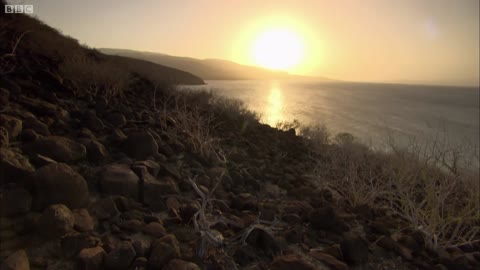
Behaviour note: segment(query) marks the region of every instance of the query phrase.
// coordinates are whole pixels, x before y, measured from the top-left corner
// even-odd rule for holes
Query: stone
[[[149,157],[155,157],[158,153],[158,145],[153,136],[147,131],[143,130],[139,130],[131,133],[128,135],[127,139],[124,143],[124,147],[128,154],[133,158],[139,160],[143,160]]]
[[[127,137],[122,130],[118,129],[114,129],[110,135],[109,137],[109,141],[110,141],[114,144],[123,144],[127,139]]]
[[[32,164],[33,164],[37,167],[41,167],[49,165],[59,163],[54,160],[50,158],[40,155],[39,156],[38,154],[30,158]]]
[[[314,251],[310,251],[309,255],[314,258],[329,266],[329,269],[334,270],[348,270],[350,269],[348,265],[331,255],[318,251],[312,250]]]
[[[74,221],[73,215],[69,209],[64,205],[60,204],[56,204],[50,206],[44,210],[39,222],[39,229],[40,233],[48,238],[58,238],[63,236],[68,233],[73,231]]]
[[[86,150],[85,146],[70,139],[64,137],[56,136],[51,136],[42,138],[28,144],[24,147],[24,151],[30,155],[39,154],[53,159],[59,162],[74,163],[86,157]]]
[[[9,137],[7,129],[3,128],[5,127],[0,127],[0,148],[7,147],[8,147],[9,143]]]
[[[2,270],[30,270],[30,264],[29,259],[25,250],[21,249],[13,253],[9,256],[1,263],[0,268]]]
[[[31,129],[23,129],[19,137],[24,142],[32,142],[37,140],[42,137],[38,134],[38,133]]]
[[[328,207],[319,208],[315,209],[310,212],[309,217],[308,219],[312,227],[313,228],[317,230],[334,230],[336,229],[338,224],[337,217],[335,210],[330,206],[326,206]]]
[[[155,179],[158,175],[160,170],[160,165],[155,162],[151,160],[145,160],[143,161],[139,161],[135,162],[133,166],[142,166],[146,167],[146,168],[152,177],[153,176]]]
[[[108,114],[107,113],[106,120],[115,127],[118,128],[125,126],[127,122],[126,118],[122,113],[118,112],[113,112]]]
[[[269,270],[288,270],[292,269],[299,270],[315,270],[316,268],[302,260],[299,257],[292,254],[288,254],[290,255],[286,255],[278,257],[274,260],[270,266]]]
[[[112,164],[104,167],[101,177],[100,182],[100,187],[101,191],[107,194],[116,195],[120,195],[124,196],[138,200],[139,190],[139,177],[131,170],[129,166],[122,164]]]
[[[279,252],[280,250],[280,246],[278,242],[272,234],[266,230],[260,227],[256,227],[258,228],[254,228],[248,236],[246,240],[247,243],[256,248],[267,252],[271,254],[274,254]]]
[[[78,264],[79,270],[98,270],[102,269],[104,258],[106,254],[103,248],[101,247],[91,247],[93,248],[88,248],[82,249],[79,253],[77,258],[78,260]]]
[[[115,203],[111,197],[107,197],[96,201],[90,205],[89,209],[89,213],[90,213],[97,218],[101,220],[111,219],[112,218],[116,217],[121,214],[120,213]]]
[[[125,270],[129,269],[130,264],[132,263],[135,257],[135,250],[130,242],[124,241],[116,246],[112,251],[105,256],[105,260],[104,264],[106,269],[119,270],[125,269]]]
[[[99,244],[99,239],[89,235],[86,233],[72,233],[62,237],[61,242],[62,251],[66,257],[70,258],[77,255],[80,251],[86,248],[93,248]]]
[[[48,116],[55,117],[64,116],[64,113],[61,112],[61,109],[57,108],[57,106],[51,103],[42,100],[20,96],[19,100],[18,98],[18,103],[19,103],[35,114],[41,116]]]
[[[89,161],[94,162],[100,162],[104,160],[105,160],[108,155],[108,151],[107,150],[102,144],[97,141],[90,141],[90,142],[86,144],[87,150],[87,157]]]
[[[143,232],[148,235],[150,235],[156,238],[159,238],[164,236],[167,234],[165,229],[162,224],[161,224],[157,222],[152,222],[148,224],[143,228]]]
[[[231,207],[240,211],[247,210],[253,211],[257,210],[258,206],[258,202],[257,198],[253,195],[249,193],[242,193],[237,196],[233,196],[231,203]]]
[[[34,167],[30,164],[29,160],[22,155],[9,149],[5,148],[0,148],[0,174],[2,177],[2,182],[5,183],[16,182],[20,182],[30,177],[34,171]]]
[[[26,213],[30,211],[32,202],[32,198],[29,192],[22,188],[15,188],[8,189],[0,190],[0,217],[8,217]]]
[[[50,134],[49,127],[37,119],[31,117],[24,120],[23,121],[23,129],[29,129],[33,130],[37,133],[44,136],[49,136]]]
[[[161,200],[159,198],[160,195],[166,195],[179,194],[179,189],[175,181],[168,177],[166,177],[159,180],[145,179],[142,185],[143,203],[148,206],[153,210],[162,210],[166,208],[165,203]]]
[[[93,231],[95,224],[94,220],[90,215],[87,209],[81,208],[83,209],[76,209],[72,211],[74,216],[74,228],[78,231],[82,232],[86,232]]]
[[[185,261],[178,259],[174,259],[170,261],[162,270],[201,270],[201,268],[196,264],[192,262]]]
[[[75,171],[68,165],[64,163],[55,163],[43,167],[36,171],[34,175],[34,189],[35,187],[34,205],[41,209],[51,204],[64,204],[71,208],[80,208],[87,205],[89,193],[87,183],[83,177]]]
[[[350,264],[358,265],[363,263],[367,261],[369,252],[367,243],[361,238],[357,236],[346,235],[340,244],[341,249],[344,257],[346,261]]]
[[[9,91],[3,88],[0,88],[0,107],[6,108],[9,104],[10,91],[9,93]]]
[[[180,250],[179,243],[175,236],[172,234],[168,234],[161,238],[156,240],[152,244],[152,250],[149,259],[148,263],[151,267],[160,269],[166,265],[170,260],[178,258],[181,256]]]
[[[84,116],[83,118],[83,122],[86,126],[89,129],[95,132],[98,132],[104,129],[104,125],[102,121],[97,117],[95,113],[91,112],[87,112]]]
[[[20,133],[22,130],[22,122],[21,120],[9,115],[4,114],[0,114],[0,127],[4,127],[8,132],[8,135],[10,139],[16,138]]]
[[[83,128],[79,131],[78,136],[80,138],[84,138],[92,140],[96,140],[96,136],[92,133],[92,131],[87,128]]]

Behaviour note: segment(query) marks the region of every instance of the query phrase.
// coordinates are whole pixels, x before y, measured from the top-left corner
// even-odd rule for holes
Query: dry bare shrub
[[[192,103],[192,96],[173,91],[175,92],[166,93],[162,104],[157,112],[159,114],[160,124],[171,141],[177,141],[186,142],[192,152],[199,155],[209,162],[218,162],[222,163],[226,162],[224,154],[220,146],[220,139],[213,135],[213,130],[215,127],[212,114],[204,111],[206,108],[199,103]]]
[[[130,74],[126,71],[105,60],[104,61],[96,60],[83,53],[78,53],[65,58],[59,68],[60,72],[63,76],[71,81],[76,92],[80,95],[87,94],[93,96],[102,96],[108,99],[121,95],[128,85]]]

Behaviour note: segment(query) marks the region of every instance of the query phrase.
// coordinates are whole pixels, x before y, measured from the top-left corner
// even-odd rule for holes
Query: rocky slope
[[[28,47],[28,52],[19,48],[13,71],[1,75],[0,84],[0,269],[227,269],[306,269],[473,269],[480,265],[480,253],[473,247],[432,250],[425,247],[421,237],[416,232],[401,230],[405,222],[380,207],[366,206],[352,208],[331,191],[317,187],[310,177],[316,161],[323,156],[313,150],[306,139],[295,135],[295,130],[282,131],[260,124],[256,119],[233,103],[214,103],[211,96],[204,93],[186,93],[163,88],[153,93],[155,83],[140,74],[134,75],[135,80],[119,94],[109,96],[102,92],[83,92],[61,75],[58,63],[64,55]],[[40,22],[23,18],[25,25],[9,24],[4,29],[21,33],[23,28]],[[188,128],[206,118],[204,129]],[[213,134],[203,134],[207,129]]]

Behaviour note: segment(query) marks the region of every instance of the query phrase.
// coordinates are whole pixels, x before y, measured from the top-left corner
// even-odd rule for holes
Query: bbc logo
[[[33,5],[5,5],[5,13],[26,13],[30,14],[33,13]]]

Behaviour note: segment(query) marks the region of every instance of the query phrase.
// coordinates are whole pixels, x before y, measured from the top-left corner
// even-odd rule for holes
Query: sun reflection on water
[[[269,94],[266,105],[265,112],[265,123],[274,126],[279,122],[283,120],[284,114],[283,116],[284,97],[280,88],[279,87],[277,82],[272,82],[270,89]]]

